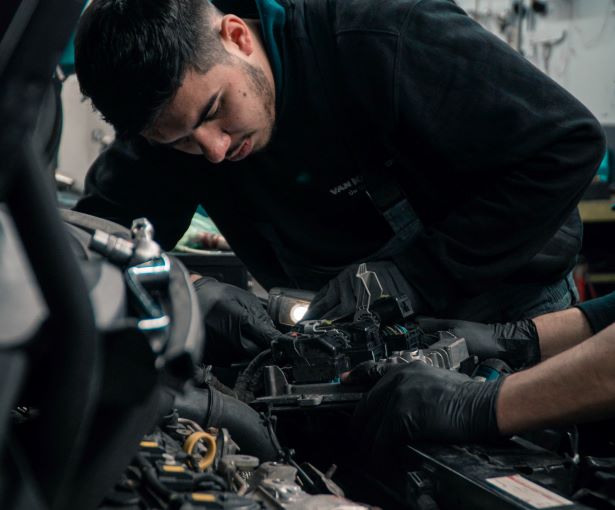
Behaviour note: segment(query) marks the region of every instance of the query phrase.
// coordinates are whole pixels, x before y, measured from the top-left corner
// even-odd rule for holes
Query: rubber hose
[[[183,395],[176,396],[174,405],[181,417],[193,420],[200,424],[205,429],[209,427],[226,428],[235,442],[240,446],[241,453],[258,457],[261,462],[277,460],[278,454],[266,426],[258,413],[246,404],[215,389],[188,388]]]

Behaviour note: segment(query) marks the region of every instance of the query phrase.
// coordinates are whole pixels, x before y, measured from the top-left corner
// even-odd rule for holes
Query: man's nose
[[[202,125],[193,131],[193,138],[201,150],[206,159],[213,163],[219,163],[224,160],[231,143],[231,138],[229,134],[215,126],[211,125]]]

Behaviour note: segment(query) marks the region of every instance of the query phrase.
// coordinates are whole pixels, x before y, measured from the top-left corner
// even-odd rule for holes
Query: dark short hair
[[[217,63],[224,62],[228,55],[210,20],[215,8],[206,0],[93,0],[80,19],[75,40],[75,66],[82,93],[89,97],[105,119],[113,125],[119,136],[132,136],[151,126],[161,110],[174,96],[188,70],[205,73]]]

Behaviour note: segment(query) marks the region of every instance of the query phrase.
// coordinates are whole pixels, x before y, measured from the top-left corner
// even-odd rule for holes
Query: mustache
[[[229,148],[226,153],[226,157],[232,156],[239,149],[243,143],[249,139],[254,133],[252,132],[245,135],[235,144],[230,147]]]
[[[247,138],[248,137],[243,137],[245,138],[240,139],[240,141],[234,145],[230,147],[229,148],[226,153],[226,156],[230,156],[234,154],[239,148]]]

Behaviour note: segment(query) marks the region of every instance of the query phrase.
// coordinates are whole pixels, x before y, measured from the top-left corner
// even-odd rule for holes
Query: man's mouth
[[[231,152],[229,156],[226,157],[227,160],[235,162],[243,159],[250,154],[251,150],[252,152],[253,144],[251,138],[246,138],[238,147]]]

